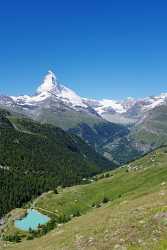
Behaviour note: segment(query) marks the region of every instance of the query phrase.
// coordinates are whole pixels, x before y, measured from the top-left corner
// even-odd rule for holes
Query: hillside
[[[111,152],[113,159],[117,159],[118,162],[123,163],[127,161],[132,159],[157,148],[161,146],[167,145],[167,105],[165,104],[156,107],[151,110],[144,113],[142,118],[134,125],[129,127],[129,130],[127,134],[117,138],[113,139],[112,145],[115,144],[115,145],[112,149],[111,145],[106,145],[105,151],[109,150]],[[105,145],[102,146],[105,147]]]
[[[38,198],[34,204],[36,209],[42,210],[49,215],[53,213],[65,214],[67,216],[79,211],[78,217],[74,218],[70,221],[58,227],[42,237],[29,241],[23,240],[23,242],[18,244],[8,244],[1,249],[8,249],[26,250],[30,249],[35,250],[41,250],[45,249],[50,250],[76,250],[80,249],[97,250],[109,250],[114,249],[125,250],[165,250],[167,246],[167,240],[166,225],[167,217],[166,213],[167,209],[167,169],[166,165],[167,159],[167,146],[152,152],[120,169],[110,172],[104,176],[97,176],[98,180],[90,184],[80,186],[76,186],[60,190],[58,194],[51,192],[45,194]]]
[[[0,107],[6,108],[11,111],[26,115],[28,117],[43,124],[47,123],[61,128],[68,132],[76,134],[97,150],[101,154],[111,160],[113,160],[119,164],[128,160],[136,157],[136,155],[140,155],[140,151],[131,149],[131,145],[128,145],[129,150],[127,156],[130,150],[131,152],[129,156],[123,157],[120,161],[119,155],[119,151],[122,151],[122,146],[118,149],[114,142],[118,140],[129,133],[129,129],[123,125],[109,122],[103,118],[96,108],[98,102],[94,100],[91,101],[81,97],[76,93],[59,82],[53,72],[49,71],[33,96],[24,95],[24,96],[0,96]],[[115,146],[118,153],[115,153]],[[118,104],[119,107],[122,104]]]
[[[133,138],[138,146],[139,149],[140,147],[143,151],[148,152],[146,151],[151,150],[163,145],[167,145],[167,114],[167,105],[164,105],[157,107],[150,111],[142,120],[142,121],[137,124],[136,125],[131,131],[129,135],[129,139]]]
[[[27,118],[16,115],[4,110],[0,110],[0,193],[1,200],[0,207],[0,217],[13,208],[19,207],[24,203],[43,192],[55,188],[59,185],[68,186],[75,184],[80,183],[83,177],[90,176],[105,170],[110,169],[116,166],[115,164],[102,157],[77,136],[71,135],[65,132],[61,129],[50,125],[42,125]]]

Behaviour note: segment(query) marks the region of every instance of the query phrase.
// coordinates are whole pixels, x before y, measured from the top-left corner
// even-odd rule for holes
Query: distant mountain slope
[[[144,130],[142,124],[145,119],[150,116],[150,112],[167,105],[167,94],[165,93],[158,96],[153,96],[135,100],[132,97],[121,101],[117,101],[110,99],[106,99],[98,100],[83,98],[70,89],[60,83],[53,72],[49,71],[33,96],[26,95],[17,97],[13,96],[0,96],[0,106],[27,116],[42,123],[48,123],[59,127],[78,135],[97,150],[101,154],[111,160],[114,160],[116,163],[121,164],[133,159],[138,156],[161,144],[162,141],[166,141],[165,137],[161,138],[162,134],[161,132],[160,138],[158,134],[152,136],[152,142],[153,146],[146,143],[143,144],[139,137],[143,137],[147,138],[150,133],[148,123],[144,125]]]
[[[93,100],[85,99],[85,103],[89,105],[103,118],[111,122],[121,124],[133,124],[137,122],[148,112],[159,106],[167,104],[167,93],[163,93],[158,96],[152,96],[144,98],[138,99],[128,98],[124,100],[120,101],[112,100],[113,99]]]
[[[83,177],[90,176],[96,173],[112,168],[116,167],[116,165],[98,154],[82,140],[77,136],[68,134],[61,129],[50,125],[42,125],[29,119],[22,117],[18,117],[8,111],[0,110],[0,195],[1,199],[0,206],[0,217],[9,210],[24,203],[40,193],[60,185],[66,186],[79,183]]]
[[[136,142],[136,144],[146,152],[149,150],[151,150],[163,145],[167,145],[167,105],[164,105],[157,107],[147,113],[147,115],[138,123],[136,125],[132,130],[130,134],[129,138],[133,138]]]

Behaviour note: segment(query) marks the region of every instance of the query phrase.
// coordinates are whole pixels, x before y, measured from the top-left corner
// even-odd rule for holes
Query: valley
[[[18,207],[45,191],[55,188],[60,185],[65,186],[69,186],[80,183],[84,177],[91,176],[107,169],[115,168],[117,165],[103,157],[97,153],[79,137],[67,133],[61,129],[51,125],[41,124],[25,117],[20,117],[15,114],[5,110],[0,110],[0,183],[0,195],[1,199],[0,208],[0,217],[13,208]]]
[[[166,125],[167,95],[163,93],[159,96],[135,100],[130,98],[124,101],[104,100],[99,101],[80,97],[75,92],[60,84],[53,72],[49,71],[33,96],[0,96],[0,193],[1,201],[0,205],[1,231],[0,249],[7,250],[13,249],[66,250],[90,249],[105,250],[109,249],[126,250],[136,250],[140,249],[147,250],[165,250],[167,245],[166,225],[167,219],[166,213],[167,172],[166,168],[167,156],[167,129]],[[16,220],[19,226],[23,218],[29,215],[37,216],[41,220],[49,218],[45,224],[38,226],[37,220],[35,229],[22,230],[16,227]]]
[[[5,243],[1,242],[2,249],[26,249],[42,250],[63,249],[71,250],[82,249],[99,250],[106,249],[134,249],[165,250],[167,245],[166,236],[166,224],[167,218],[166,216],[167,206],[166,194],[167,190],[167,170],[166,166],[167,156],[167,147],[162,147],[127,165],[119,169],[103,174],[97,175],[96,179],[90,184],[75,186],[63,189],[59,189],[57,194],[53,192],[46,193],[37,199],[34,205],[36,209],[39,209],[49,216],[53,213],[57,215],[66,215],[69,221],[58,225],[44,236],[38,236],[32,240],[26,240],[26,233],[21,231],[16,231],[12,223],[4,229],[4,233],[9,234],[16,233],[23,238],[21,243]]]
[[[155,121],[161,113],[161,109],[167,109],[167,94],[163,93],[158,96],[153,96],[140,99],[127,98],[126,100],[118,101],[110,99],[95,100],[95,99],[82,98],[72,90],[61,84],[55,75],[52,71],[48,71],[41,84],[37,89],[36,93],[32,96],[26,95],[15,97],[17,96],[0,96],[0,107],[8,110],[12,112],[17,112],[17,114],[26,116],[45,125],[45,123],[60,127],[66,131],[77,135],[87,142],[90,145],[98,152],[119,165],[134,159],[155,148],[162,145],[166,145],[166,132],[165,128],[166,116],[162,117],[163,121]],[[123,152],[122,156],[119,152]]]
[[[16,1],[0,1],[0,199],[0,250],[167,250],[167,69],[167,14],[167,1],[120,1],[58,1],[54,0],[40,1]]]

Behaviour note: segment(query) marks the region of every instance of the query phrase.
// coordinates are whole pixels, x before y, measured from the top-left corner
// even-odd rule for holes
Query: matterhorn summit
[[[45,110],[55,113],[59,111],[60,112],[75,111],[97,116],[111,122],[125,124],[133,123],[140,119],[147,112],[155,108],[155,107],[167,104],[167,93],[164,93],[158,96],[146,97],[147,98],[137,99],[129,98],[125,100],[118,101],[111,99],[104,99],[100,100],[90,99],[80,97],[77,93],[60,83],[53,71],[49,70],[39,85],[36,91],[33,95],[9,96],[0,95],[0,104],[4,107],[8,107],[19,110],[19,112],[23,110],[25,114],[29,113],[33,116],[32,117],[37,116]]]
[[[84,103],[83,99],[72,90],[59,83],[55,74],[50,70],[49,70],[47,74],[45,76],[43,80],[41,85],[37,88],[36,94],[31,96],[27,95],[20,96],[14,97],[16,96],[11,96],[11,98],[15,103],[16,104],[25,108],[26,109],[30,106],[36,106],[36,105],[40,106],[44,104],[46,101],[48,106],[48,101],[50,100],[54,101],[58,103],[59,102],[70,107],[76,109],[74,110],[78,110],[78,108],[88,108],[88,106]]]
[[[85,107],[86,109],[87,105],[85,105],[81,97],[78,95],[72,90],[59,83],[55,75],[52,71],[49,70],[47,74],[44,78],[43,83],[38,87],[37,91],[37,95],[48,95],[48,92],[53,98],[53,96],[58,99],[65,103],[70,105],[74,107],[76,106]]]
[[[49,70],[47,74],[44,78],[43,83],[39,86],[37,90],[37,94],[42,94],[40,93],[52,91],[55,87],[59,85],[55,74],[50,70]]]

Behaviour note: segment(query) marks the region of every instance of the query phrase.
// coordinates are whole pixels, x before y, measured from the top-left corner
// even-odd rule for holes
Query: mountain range
[[[94,99],[82,98],[72,90],[66,87],[59,82],[52,71],[48,71],[48,72],[44,79],[37,89],[36,93],[31,96],[27,95],[19,96],[10,96],[0,95],[0,106],[7,109],[29,117],[42,123],[49,123],[58,126],[71,133],[77,134],[104,156],[120,164],[124,163],[161,145],[166,143],[167,134],[165,125],[167,117],[159,115],[167,109],[167,93],[164,93],[158,96],[153,96],[140,99],[127,98],[126,100],[120,101],[109,99],[96,100]]]
[[[0,208],[0,248],[4,249],[11,248],[30,249],[43,248],[49,242],[50,249],[57,245],[58,249],[65,246],[61,242],[67,242],[68,249],[74,238],[76,244],[76,233],[81,227],[89,237],[89,241],[84,241],[84,248],[87,249],[87,244],[90,240],[89,221],[91,225],[93,238],[98,235],[100,244],[98,249],[123,249],[121,245],[115,244],[128,235],[127,240],[120,243],[131,247],[134,242],[134,234],[129,238],[130,233],[134,228],[138,245],[138,239],[144,236],[144,240],[155,236],[156,221],[149,217],[150,213],[159,211],[164,203],[166,180],[166,169],[167,147],[160,147],[167,144],[167,94],[137,100],[130,98],[124,101],[106,100],[97,100],[80,97],[72,90],[59,83],[54,73],[49,71],[34,95],[14,96],[0,95],[0,195],[1,199]],[[22,231],[15,226],[16,219],[21,218],[30,207],[43,212],[51,219],[46,225],[39,225],[37,230]],[[111,228],[111,241],[106,238],[107,245],[104,245],[104,239]],[[144,249],[150,249],[150,240],[145,242]],[[64,231],[65,222],[71,231]],[[116,231],[118,232],[114,241],[112,233]],[[59,230],[64,233],[65,241],[63,240]],[[118,230],[123,228],[124,235],[120,234]],[[58,237],[57,232],[61,236],[61,240],[57,241]],[[75,233],[75,237],[71,237],[71,232]],[[151,238],[152,246],[156,243]],[[142,223],[147,220],[148,226]],[[31,240],[42,236],[45,236],[39,239]],[[50,234],[54,237],[49,240]],[[19,245],[14,243],[22,241]],[[141,219],[141,211],[144,217]],[[98,211],[102,213],[99,217]],[[97,232],[98,225],[101,226]],[[71,243],[66,239],[70,239]]]

